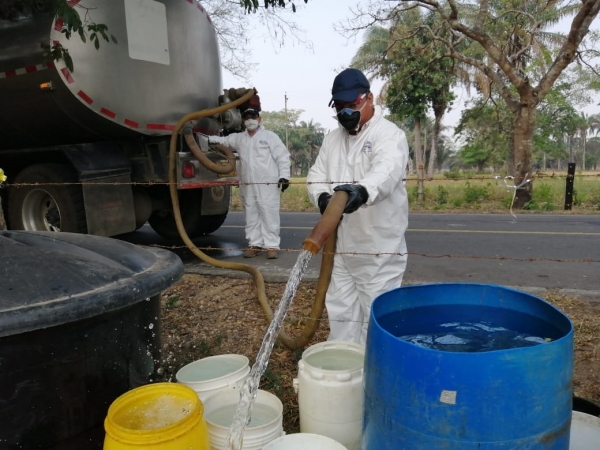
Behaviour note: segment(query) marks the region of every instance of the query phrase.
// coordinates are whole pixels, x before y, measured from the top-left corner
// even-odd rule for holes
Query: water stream
[[[240,398],[231,427],[227,436],[225,448],[229,450],[242,450],[244,428],[249,423],[252,406],[256,397],[261,377],[268,365],[270,355],[286,314],[299,286],[301,280],[313,255],[310,251],[304,250],[300,254],[292,270],[284,292],[267,331],[263,339],[261,346],[249,375],[240,391]]]

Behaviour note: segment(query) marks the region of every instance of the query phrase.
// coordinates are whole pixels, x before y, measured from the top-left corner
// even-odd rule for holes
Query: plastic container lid
[[[182,277],[184,271],[182,263],[178,256],[168,250],[140,247],[114,239],[89,235],[70,233],[11,231],[0,231],[0,337],[12,335],[80,320],[129,306],[158,294]]]

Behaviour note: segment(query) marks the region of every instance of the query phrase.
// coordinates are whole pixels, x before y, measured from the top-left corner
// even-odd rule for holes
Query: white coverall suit
[[[314,165],[310,169],[307,179],[309,195],[312,202],[317,206],[319,196],[325,192],[333,195],[335,186],[355,182],[365,187],[368,193],[368,201],[356,211],[350,214],[345,214],[338,227],[337,245],[332,276],[326,296],[326,305],[330,322],[329,340],[338,340],[365,344],[367,329],[372,301],[379,295],[401,285],[407,261],[407,249],[404,235],[408,225],[408,200],[404,183],[405,171],[409,156],[406,135],[397,126],[383,117],[381,108],[376,106],[374,115],[354,137],[340,126],[326,136]]]
[[[289,152],[279,137],[274,133],[259,126],[254,135],[250,136],[247,131],[232,134],[225,137],[209,136],[209,142],[223,144],[238,152],[240,160],[239,170],[241,200],[244,208],[246,221],[245,234],[250,246],[272,249],[280,249],[280,190],[277,185],[279,178],[290,179],[290,156]]]

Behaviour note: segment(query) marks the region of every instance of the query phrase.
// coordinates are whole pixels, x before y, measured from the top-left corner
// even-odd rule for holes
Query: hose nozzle
[[[322,247],[329,236],[337,226],[342,217],[348,198],[348,194],[343,191],[336,191],[330,200],[320,220],[315,226],[307,238],[303,242],[303,249],[309,251],[313,254],[317,254]]]

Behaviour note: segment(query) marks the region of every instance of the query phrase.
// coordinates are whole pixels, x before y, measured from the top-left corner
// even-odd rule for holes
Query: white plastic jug
[[[362,436],[363,398],[364,397],[362,384],[365,347],[358,344],[343,342],[329,341],[313,345],[305,350],[298,364],[298,378],[293,381],[298,397],[301,433],[310,433],[326,436],[342,444],[349,450],[359,450]]]
[[[176,374],[176,378],[178,382],[192,388],[196,392],[203,404],[210,396],[223,390],[238,389],[242,386],[250,371],[249,361],[246,356],[234,354],[225,354],[204,358],[193,362],[180,369]]]
[[[592,415],[576,411],[573,410],[570,434],[570,450],[590,450],[598,447],[600,440],[600,418]]]
[[[283,435],[283,406],[281,401],[274,395],[266,391],[259,390],[251,411],[251,419],[244,432],[242,450],[261,450],[266,444]],[[240,398],[239,390],[224,390],[213,395],[204,402],[204,414],[207,425],[212,450],[224,450],[227,438]]]
[[[298,433],[284,436],[276,439],[265,446],[262,450],[347,450],[345,446],[334,440],[328,437],[320,435],[307,433]]]

